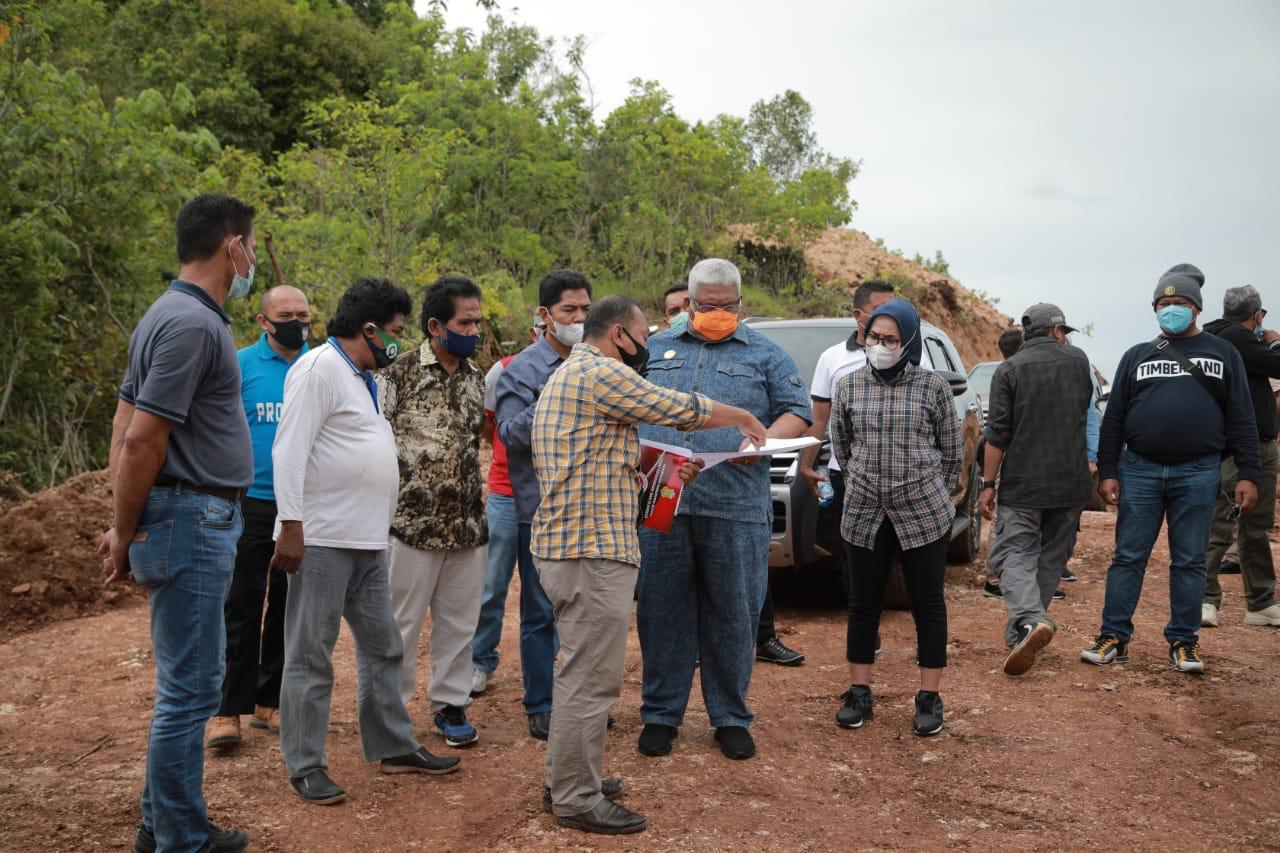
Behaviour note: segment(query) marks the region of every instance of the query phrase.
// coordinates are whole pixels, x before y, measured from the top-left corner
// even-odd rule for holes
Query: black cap
[[[1032,306],[1025,311],[1021,321],[1024,334],[1049,329],[1060,325],[1068,332],[1078,331],[1067,324],[1064,313],[1058,306],[1048,303],[1039,303]]]

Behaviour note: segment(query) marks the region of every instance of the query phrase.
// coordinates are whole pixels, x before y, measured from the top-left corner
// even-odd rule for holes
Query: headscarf
[[[922,357],[923,343],[920,333],[920,318],[918,312],[909,301],[897,299],[880,306],[870,317],[865,328],[870,330],[876,319],[881,316],[888,316],[896,322],[905,352],[904,356],[894,367],[884,370],[874,370],[884,381],[891,382],[903,371],[908,363],[919,365]]]

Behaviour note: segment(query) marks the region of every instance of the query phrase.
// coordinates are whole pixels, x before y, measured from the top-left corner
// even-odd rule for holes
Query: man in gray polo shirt
[[[156,691],[141,804],[142,818],[133,851],[240,851],[250,842],[246,832],[218,828],[209,822],[202,791],[204,726],[219,704],[225,652],[223,605],[232,576],[237,540],[243,527],[238,498],[253,478],[251,442],[241,404],[239,364],[228,317],[221,306],[227,299],[243,297],[251,287],[256,259],[252,208],[229,196],[206,194],[190,200],[175,221],[180,275],[151,306],[131,336],[128,363],[112,428],[109,472],[114,496],[114,522],[100,546],[105,584],[131,575],[148,593]]]
[[[1001,588],[1008,615],[1004,638],[1010,652],[1003,667],[1007,675],[1021,675],[1031,668],[1038,653],[1050,642],[1057,627],[1046,613],[1074,543],[1079,518],[1092,490],[1086,439],[1087,410],[1092,402],[1091,366],[1085,353],[1069,344],[1067,335],[1073,331],[1059,307],[1044,302],[1030,307],[1022,318],[1024,343],[1018,352],[999,365],[992,378],[984,466],[984,481],[979,503],[988,519],[992,517],[997,472],[1000,476],[998,512],[993,548],[1002,551]]]

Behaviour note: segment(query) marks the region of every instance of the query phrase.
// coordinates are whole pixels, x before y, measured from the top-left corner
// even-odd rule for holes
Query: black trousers
[[[766,593],[758,625],[757,636],[757,645],[761,645],[776,636],[774,620],[775,611],[770,583],[766,587]]]
[[[252,715],[255,705],[278,709],[284,658],[284,622],[288,575],[279,570],[268,568],[275,548],[272,537],[276,511],[276,503],[246,497],[241,500],[244,528],[238,543],[233,577],[224,607],[226,630],[226,671],[218,716]]]
[[[917,631],[917,662],[921,668],[942,668],[946,665],[947,617],[943,586],[949,536],[945,534],[937,540],[919,548],[903,550],[891,522],[886,518],[876,536],[874,549],[870,550],[846,543],[845,579],[848,598],[847,661],[860,664],[874,664],[876,640],[887,580],[895,557],[900,554],[903,574]]]

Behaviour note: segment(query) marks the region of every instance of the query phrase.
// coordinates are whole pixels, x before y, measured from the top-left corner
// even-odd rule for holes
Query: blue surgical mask
[[[1254,329],[1254,334],[1256,338],[1260,340],[1264,337],[1265,331],[1261,325]]]
[[[1166,333],[1172,335],[1180,334],[1188,329],[1193,319],[1192,308],[1182,305],[1168,305],[1157,310],[1156,314],[1160,328]]]
[[[689,319],[688,312],[682,311],[669,319],[669,326],[672,331],[678,332],[683,330],[687,326]]]
[[[250,292],[254,278],[256,265],[250,261],[247,270],[247,275],[240,275],[229,245],[228,253],[235,271],[227,299],[232,300],[242,298]],[[241,249],[245,256],[248,261],[248,253],[241,245]]]

